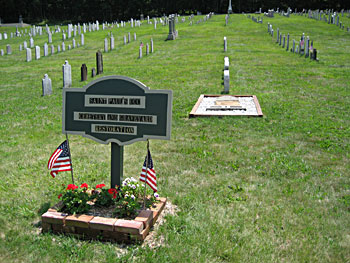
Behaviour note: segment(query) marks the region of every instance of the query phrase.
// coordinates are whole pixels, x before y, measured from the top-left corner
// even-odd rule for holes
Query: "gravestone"
[[[65,42],[62,42],[62,52],[66,51],[65,50]]]
[[[226,57],[224,59],[224,70],[229,70],[229,59],[230,58]]]
[[[20,44],[19,47],[19,51],[22,51],[23,47],[22,49],[22,44]]]
[[[0,51],[0,55],[3,56],[4,56],[4,50],[2,48]]]
[[[81,34],[81,44],[83,47],[85,43],[84,40],[84,34]]]
[[[289,49],[289,40],[290,36],[288,32],[287,37],[286,51],[290,50]]]
[[[30,48],[34,48],[34,41],[32,37],[30,39]]]
[[[6,31],[4,34],[3,32],[3,36],[6,41],[7,37],[8,39]]]
[[[136,33],[134,33],[134,41],[136,41]]]
[[[139,51],[139,57],[137,58],[141,59],[142,57],[142,47],[140,44]]]
[[[71,50],[71,45],[69,43],[68,48],[68,50]]]
[[[110,42],[110,49],[111,51],[114,50],[115,46],[114,48],[114,39],[113,35],[111,35]]]
[[[104,73],[103,72],[103,59],[102,54],[99,50],[97,53],[96,51],[96,61],[97,73],[96,71],[97,75]]]
[[[305,47],[305,56],[306,58],[309,57],[309,37],[307,37]]]
[[[146,55],[149,55],[149,44],[147,42],[146,47]]]
[[[23,47],[24,49],[28,48],[27,42],[25,40],[23,43]]]
[[[35,48],[35,59],[38,60],[40,59],[40,48],[41,47],[37,46]]]
[[[82,64],[81,69],[81,81],[86,81],[87,79],[87,68],[86,64]]]
[[[279,41],[279,36],[280,36],[279,32],[279,28],[277,28],[277,34],[276,43],[280,42]]]
[[[285,48],[285,35],[283,35],[283,39],[282,48]]]
[[[66,34],[64,33],[62,33],[62,41],[65,41],[66,39]]]
[[[26,51],[26,61],[29,62],[32,60],[32,53],[30,48],[27,48]]]
[[[228,38],[224,37],[224,52],[227,52],[227,39]]]
[[[61,46],[59,44],[57,47],[57,52],[60,53],[61,51]]]
[[[292,52],[295,53],[295,40],[293,38],[293,41]]]
[[[126,45],[126,36],[124,35],[123,41],[124,39],[124,45]]]
[[[280,33],[279,40],[279,45],[281,45],[282,41],[282,33]]]
[[[151,43],[150,41],[151,45],[151,53],[155,52],[154,51],[153,38],[151,38]]]
[[[128,32],[128,43],[130,43],[130,32]]]
[[[42,96],[44,96],[51,95],[52,93],[52,86],[51,79],[47,76],[49,75],[45,74],[43,79],[42,80]]]
[[[229,93],[229,70],[224,70],[224,93],[227,93],[225,94]]]
[[[62,67],[63,77],[63,88],[68,88],[72,86],[72,81],[71,66],[68,62],[67,60],[66,60]]]
[[[48,33],[48,43],[52,43],[52,34],[50,33]]]
[[[0,40],[2,40],[3,36],[2,38],[2,33],[0,31]]]
[[[7,55],[11,55],[12,53],[12,49],[10,45],[8,43],[6,46],[6,51]]]
[[[76,48],[76,41],[74,37],[72,40],[72,47],[73,49]]]
[[[94,68],[92,68],[91,72],[91,76],[92,78],[96,76],[96,69]]]
[[[44,43],[44,55],[45,57],[48,56],[48,47],[47,43]]]
[[[108,40],[106,37],[104,40],[104,52],[106,52],[107,54],[108,50]]]
[[[54,53],[54,45],[51,45],[51,55],[55,54]]]

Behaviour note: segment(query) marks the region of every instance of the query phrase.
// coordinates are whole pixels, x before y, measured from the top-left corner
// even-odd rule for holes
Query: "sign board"
[[[143,84],[137,80],[122,76],[106,76],[91,82],[83,88],[67,88],[63,89],[63,133],[76,134],[92,139],[100,143],[106,144],[112,142],[116,143],[120,146],[130,144],[137,141],[144,141],[148,139],[160,139],[169,140],[171,131],[172,107],[172,90],[151,90]]]

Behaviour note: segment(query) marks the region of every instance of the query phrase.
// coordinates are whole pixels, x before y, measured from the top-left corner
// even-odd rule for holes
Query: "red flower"
[[[83,183],[80,187],[81,188],[86,188],[87,189],[88,188],[88,184],[87,183]]]
[[[58,195],[58,199],[60,199],[62,197],[62,193]]]
[[[69,184],[66,189],[67,190],[74,190],[78,188],[79,187],[73,184]]]
[[[105,184],[100,184],[96,185],[95,189],[96,187],[96,189],[101,188],[101,190],[104,186],[105,188]]]
[[[116,197],[117,193],[117,190],[113,188],[110,188],[108,191],[109,194],[113,195],[113,199],[116,199],[117,195]]]

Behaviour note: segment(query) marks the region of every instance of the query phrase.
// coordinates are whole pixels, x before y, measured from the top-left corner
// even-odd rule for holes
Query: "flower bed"
[[[73,184],[68,185],[63,194],[58,196],[61,201],[42,215],[42,232],[48,232],[70,234],[84,238],[111,241],[121,241],[127,243],[142,241],[146,238],[151,228],[157,220],[166,203],[166,198],[160,198],[157,193],[146,198],[144,209],[141,211],[142,201],[142,192],[145,193],[145,188],[133,178],[127,178],[123,182],[121,187],[106,189],[104,184],[98,184],[91,190],[85,182],[79,187]]]

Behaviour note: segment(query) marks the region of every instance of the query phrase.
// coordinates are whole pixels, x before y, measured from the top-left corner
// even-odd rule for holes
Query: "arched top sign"
[[[82,88],[67,88],[63,89],[63,118],[62,129],[63,133],[78,134],[104,144],[114,142],[121,146],[149,139],[158,139],[169,140],[171,132],[172,104],[172,90],[152,90],[139,81],[123,76],[106,76],[91,82]]]

